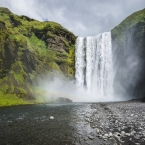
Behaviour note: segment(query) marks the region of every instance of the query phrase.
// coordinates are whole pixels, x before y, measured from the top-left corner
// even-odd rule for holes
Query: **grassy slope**
[[[145,23],[145,9],[142,10],[138,11],[132,14],[125,19],[117,26],[113,29],[112,28],[111,34],[112,32],[112,37],[115,39],[120,40],[123,38],[121,37],[123,33],[124,35],[126,31],[137,24],[137,23],[141,22]],[[144,30],[144,29],[145,28],[141,29]]]
[[[0,8],[0,21],[1,25],[0,32],[0,106],[3,105],[23,104],[28,103],[28,100],[33,100],[32,96],[34,91],[32,81],[38,74],[42,74],[56,70],[61,72],[68,76],[74,76],[74,52],[75,36],[70,32],[66,29],[61,26],[61,25],[54,22],[40,22],[29,18],[25,16],[18,16],[11,13],[8,9],[4,8]],[[59,51],[59,45],[57,49],[54,49],[57,45],[57,40],[67,51],[63,49]],[[52,48],[48,45],[51,44],[51,40],[53,40],[52,44],[55,43],[54,48]],[[49,39],[49,43],[47,42]]]

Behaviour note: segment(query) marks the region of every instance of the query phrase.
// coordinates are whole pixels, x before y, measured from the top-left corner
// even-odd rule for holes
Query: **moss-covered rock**
[[[114,66],[116,71],[115,76],[115,82],[114,86],[117,94],[120,94],[125,97],[128,95],[134,98],[139,98],[145,96],[145,74],[144,76],[145,68],[145,9],[144,9],[134,13],[128,17],[117,26],[111,31],[112,37],[112,45],[114,57],[114,62],[115,62]],[[124,92],[124,94],[120,93]]]
[[[28,100],[32,99],[33,88],[33,84],[32,82],[35,77],[40,74],[45,74],[54,70],[56,70],[62,73],[67,76],[74,76],[74,56],[73,52],[75,48],[75,43],[76,37],[70,32],[59,24],[54,22],[40,22],[36,20],[30,18],[26,16],[19,16],[12,13],[6,8],[1,7],[0,10],[0,90],[1,94],[13,94],[24,99],[28,99]]]

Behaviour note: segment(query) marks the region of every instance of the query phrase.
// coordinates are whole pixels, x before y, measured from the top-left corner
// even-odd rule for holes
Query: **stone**
[[[103,135],[105,136],[104,137],[108,138],[109,135],[107,133]]]
[[[98,133],[101,131],[97,128],[96,131]]]
[[[126,136],[130,136],[130,133],[125,133]]]
[[[125,133],[124,131],[121,131],[121,134],[122,136],[126,134]]]
[[[109,136],[112,137],[113,136],[112,132],[109,132]]]
[[[53,120],[55,118],[52,116],[50,116],[50,119]]]

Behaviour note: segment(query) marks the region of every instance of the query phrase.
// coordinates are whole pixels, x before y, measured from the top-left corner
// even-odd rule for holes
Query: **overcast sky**
[[[20,15],[25,15],[38,20],[42,21],[46,20],[50,21],[54,21],[61,24],[63,26],[74,33],[75,35],[80,36],[93,36],[103,32],[109,31],[121,22],[121,21],[134,12],[142,9],[145,8],[145,0],[0,0],[0,6],[9,8],[13,13]]]

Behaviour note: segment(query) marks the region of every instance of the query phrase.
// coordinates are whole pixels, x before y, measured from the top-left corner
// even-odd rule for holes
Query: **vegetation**
[[[112,28],[111,34],[112,32],[112,37],[116,39],[121,41],[122,35],[123,34],[129,29],[132,28],[140,22],[141,23],[145,23],[145,9],[138,11],[129,16],[125,19],[117,26],[113,29]],[[143,33],[145,30],[145,25],[144,25],[139,33]]]
[[[16,94],[5,94],[1,92],[0,93],[0,106],[9,106],[13,105],[28,104],[33,104],[33,102],[32,102],[28,101],[30,102],[23,100],[25,99],[18,98]]]
[[[70,76],[74,75],[73,68],[74,59],[72,59],[72,47],[74,50],[74,46],[76,37],[70,32],[59,24],[58,23],[46,21],[47,22],[40,22],[36,20],[30,18],[26,16],[19,16],[12,13],[6,8],[1,7],[0,10],[0,100],[1,104],[0,105],[4,105],[21,104],[29,103],[29,100],[33,100],[33,94],[35,94],[33,86],[33,81],[37,75],[41,74],[45,74],[51,71],[56,70],[60,72],[65,74],[66,76]]]
[[[119,85],[117,86],[113,86],[116,87],[116,93],[119,93],[119,87],[117,87],[121,85],[121,91],[124,90],[128,91],[127,94],[135,98],[140,98],[145,96],[145,74],[144,76],[145,68],[145,18],[145,9],[144,9],[134,13],[128,17],[117,26],[111,31],[112,39],[112,48],[114,53],[114,57],[113,58],[115,63],[114,66],[116,69],[116,74],[115,79],[115,83]],[[120,82],[118,78],[122,78]],[[129,71],[123,71],[127,69]],[[128,79],[127,83],[126,79]],[[121,96],[125,96],[127,95],[123,95]],[[131,65],[136,64],[133,66]],[[138,71],[135,70],[137,69]],[[123,73],[125,72],[126,74]]]

